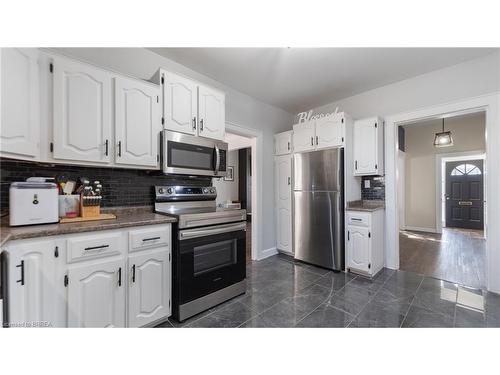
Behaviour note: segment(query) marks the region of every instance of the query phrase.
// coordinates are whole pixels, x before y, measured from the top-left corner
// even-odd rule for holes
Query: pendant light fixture
[[[444,128],[445,119],[443,117],[442,122],[442,132],[439,132],[435,134],[434,142],[434,146],[437,147],[445,147],[452,146],[453,144],[453,139],[451,133],[451,131],[445,131]]]

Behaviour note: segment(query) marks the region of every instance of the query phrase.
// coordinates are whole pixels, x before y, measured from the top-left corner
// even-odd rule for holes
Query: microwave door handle
[[[215,153],[216,159],[215,170],[215,174],[218,174],[220,166],[220,151],[218,146],[216,144],[215,146]]]

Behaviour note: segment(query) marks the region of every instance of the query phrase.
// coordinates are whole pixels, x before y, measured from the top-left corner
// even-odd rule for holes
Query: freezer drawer
[[[341,271],[344,266],[344,219],[342,197],[341,193],[337,192],[296,192],[294,194],[294,244],[295,258],[302,261],[330,269]]]

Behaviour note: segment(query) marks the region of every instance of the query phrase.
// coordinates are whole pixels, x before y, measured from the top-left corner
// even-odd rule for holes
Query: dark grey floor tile
[[[453,315],[445,315],[440,313],[416,306],[412,305],[404,321],[403,322],[402,327],[407,328],[413,327],[414,328],[449,328],[453,327]]]
[[[294,294],[293,290],[279,286],[275,285],[268,288],[257,291],[245,296],[240,298],[239,301],[258,313],[263,311],[274,305],[284,299],[290,297]]]
[[[457,295],[457,289],[452,283],[449,289],[447,284],[440,288],[427,286],[423,288],[419,288],[413,302],[413,305],[433,311],[437,313],[444,314],[453,317],[455,310]]]
[[[486,327],[487,322],[486,321],[485,314],[481,311],[475,310],[457,305],[455,315],[455,327],[472,328],[477,328]]]
[[[304,317],[314,309],[312,307],[309,312],[301,306],[294,303],[289,299],[282,301],[260,314],[256,319],[262,326],[273,327],[293,327]]]
[[[357,276],[347,284],[358,288],[362,288],[373,292],[377,292],[383,286],[383,282],[379,281],[380,280],[375,280],[361,276]]]
[[[352,286],[350,283],[340,290],[331,296],[328,302],[328,304],[334,307],[342,310],[353,315],[357,315],[376,293],[368,289],[360,288]]]
[[[341,272],[342,273],[334,273],[332,272],[325,275],[319,279],[314,282],[317,284],[323,286],[332,290],[337,291],[343,288],[345,284],[354,279],[353,275]]]
[[[396,271],[391,269],[385,268],[384,268],[378,272],[372,279],[373,281],[378,282],[384,283],[386,281],[391,277],[393,276],[393,275]]]
[[[423,280],[423,276],[411,272],[407,272],[398,270],[385,282],[383,288],[384,288],[396,294],[399,293],[404,293],[411,292],[415,293]]]
[[[442,280],[430,277],[424,277],[424,278],[419,288],[419,290],[432,291],[440,290],[444,288],[445,289],[457,292],[458,288],[457,284],[452,283]]]
[[[323,304],[315,310],[300,321],[295,327],[323,328],[341,328],[345,327],[353,320],[354,316],[345,312],[332,307],[326,304]]]
[[[370,302],[364,308],[356,318],[351,323],[348,327],[393,327],[395,328],[400,327],[404,319],[405,315],[399,312],[387,304],[381,304]]]
[[[240,302],[236,302],[212,313],[188,325],[187,327],[196,328],[208,328],[212,327],[216,328],[237,327],[257,314],[254,311]]]
[[[155,326],[155,328],[174,328],[173,324],[168,320],[166,320],[166,321],[162,323]]]
[[[272,323],[267,321],[259,315],[245,322],[241,325],[240,324],[239,328],[280,328],[280,326],[278,326]]]
[[[371,301],[371,303],[385,306],[385,309],[392,311],[392,313],[404,315],[406,314],[413,300],[414,296],[414,292],[405,290],[402,291],[400,290],[393,291],[382,288],[380,291],[378,291]]]

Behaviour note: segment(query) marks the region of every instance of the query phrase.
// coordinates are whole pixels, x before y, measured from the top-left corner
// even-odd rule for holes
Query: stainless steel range
[[[245,293],[246,287],[245,279],[246,275],[246,210],[217,208],[215,200],[217,195],[215,187],[179,186],[155,186],[155,212],[175,217],[179,220],[173,227],[172,239],[173,247],[173,289],[173,317],[181,321],[241,294]]]

